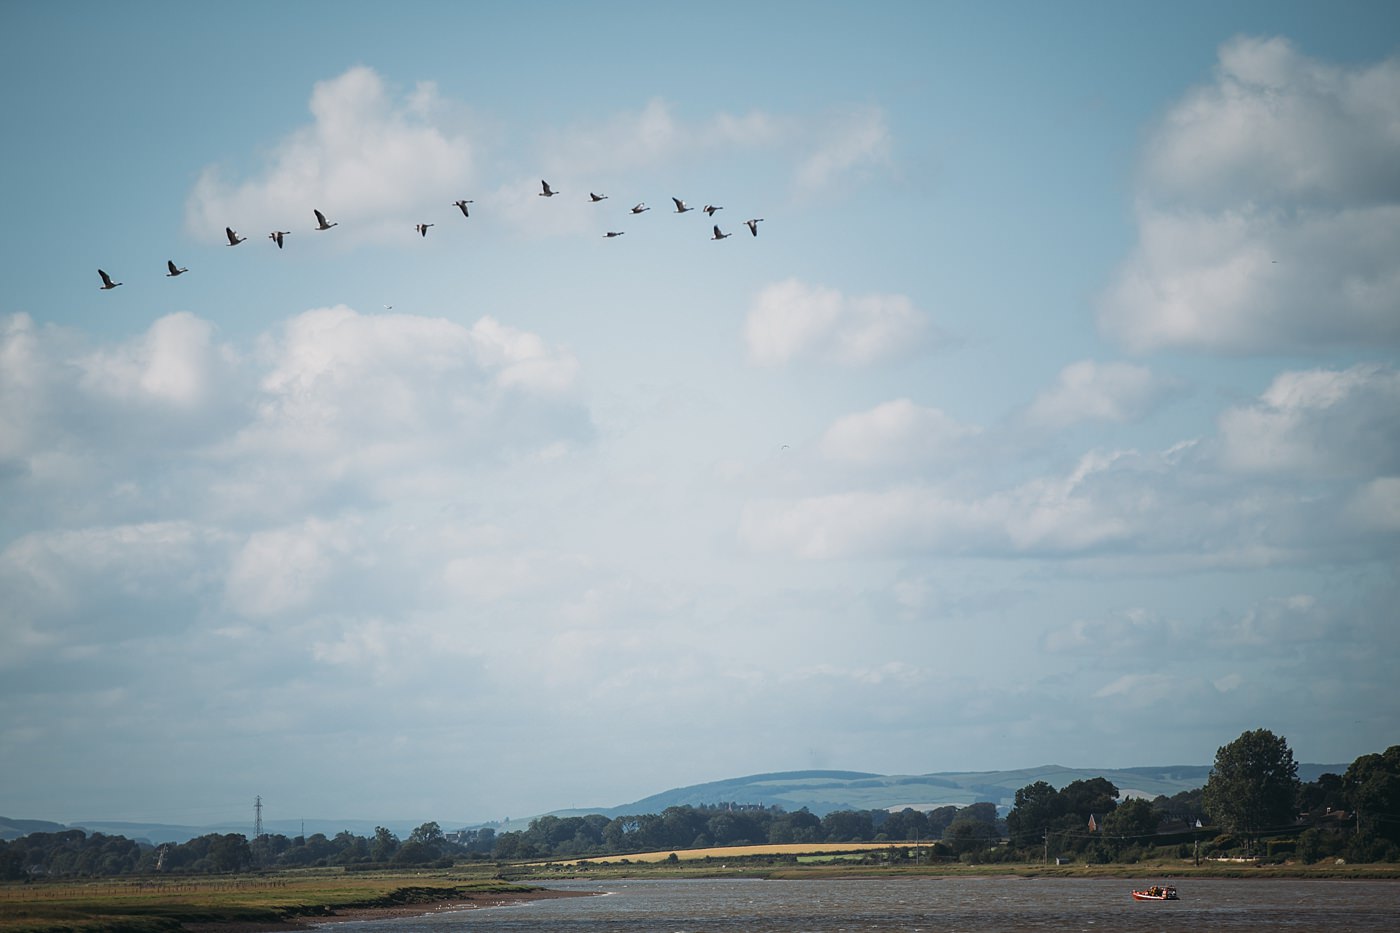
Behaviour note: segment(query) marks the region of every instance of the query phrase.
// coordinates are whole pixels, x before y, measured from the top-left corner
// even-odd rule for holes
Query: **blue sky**
[[[0,814],[199,823],[241,817],[260,794],[269,818],[439,819],[444,825],[628,801],[665,788],[757,772],[817,767],[912,773],[1059,764],[1081,767],[1210,762],[1217,747],[1261,725],[1287,736],[1299,760],[1342,763],[1397,742],[1397,557],[1400,547],[1400,14],[1393,4],[608,3],[250,4],[8,4],[0,13],[0,93],[8,130],[0,161],[0,761]],[[723,210],[675,214],[671,197]],[[124,284],[99,291],[98,267]],[[313,207],[338,225],[314,231]]]

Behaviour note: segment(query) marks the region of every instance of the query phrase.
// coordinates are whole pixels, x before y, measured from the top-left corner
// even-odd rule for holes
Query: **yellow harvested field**
[[[695,849],[667,850],[555,862],[555,864],[576,864],[581,861],[597,863],[616,863],[626,860],[634,863],[665,861],[673,852],[679,860],[686,861],[772,855],[803,855],[879,851],[891,848],[928,848],[932,843],[896,842],[874,843],[829,843],[771,844],[744,846],[715,847]]]

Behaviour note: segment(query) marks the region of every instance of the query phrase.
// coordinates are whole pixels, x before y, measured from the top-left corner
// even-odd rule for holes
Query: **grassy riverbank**
[[[257,875],[15,884],[0,886],[0,933],[55,933],[60,930],[87,933],[173,933],[196,930],[223,930],[235,933],[254,930],[295,929],[308,921],[424,913],[437,909],[488,906],[542,895],[538,888],[460,872],[343,873],[338,870]]]
[[[751,847],[689,852],[647,854],[574,862],[545,862],[509,864],[465,863],[447,870],[347,873],[338,869],[303,870],[270,874],[44,882],[0,885],[0,933],[252,933],[256,931],[296,931],[312,922],[412,915],[441,910],[488,906],[541,897],[562,896],[539,887],[555,880],[580,879],[743,877],[812,880],[843,878],[977,877],[1170,879],[1213,878],[1400,880],[1400,865],[1206,863],[1198,866],[1187,860],[1158,860],[1127,864],[1089,865],[906,863],[863,864],[860,860],[871,852],[848,848],[815,852],[807,845],[803,853]]]

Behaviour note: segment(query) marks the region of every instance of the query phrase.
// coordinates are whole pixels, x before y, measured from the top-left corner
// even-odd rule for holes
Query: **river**
[[[868,931],[905,931],[909,933],[959,933],[963,931],[1142,931],[1146,933],[1200,933],[1204,931],[1400,931],[1400,882],[1321,880],[1180,880],[1180,900],[1167,902],[1136,902],[1129,891],[1163,879],[1020,879],[991,877],[852,880],[640,880],[554,883],[548,887],[600,893],[598,897],[542,900],[503,907],[439,913],[416,918],[333,924],[334,933],[678,933],[864,933]]]

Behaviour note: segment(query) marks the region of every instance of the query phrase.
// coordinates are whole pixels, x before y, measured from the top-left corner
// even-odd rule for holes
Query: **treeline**
[[[1151,857],[1206,858],[1224,856],[1312,862],[1336,857],[1351,862],[1400,861],[1400,746],[1357,758],[1342,775],[1327,773],[1310,782],[1299,782],[1293,756],[1285,739],[1263,729],[1247,732],[1220,749],[1205,787],[1150,801],[1142,799],[1118,800],[1119,790],[1105,778],[1077,781],[1058,790],[1042,780],[1019,789],[1007,818],[1007,843],[997,858],[1016,861],[1066,857],[1096,862],[1132,862]]]
[[[1036,861],[1055,858],[1101,862],[1134,862],[1147,857],[1203,857],[1244,854],[1309,862],[1338,857],[1353,862],[1400,861],[1400,746],[1357,758],[1342,775],[1324,774],[1313,782],[1300,782],[1285,739],[1257,729],[1220,748],[1205,787],[1153,800],[1119,799],[1119,789],[1105,778],[1075,781],[1058,790],[1044,781],[1021,787],[1005,820],[990,801],[928,810],[840,810],[824,814],[733,804],[670,807],[657,815],[538,817],[524,830],[497,834],[490,827],[445,834],[436,822],[424,823],[403,840],[381,826],[371,838],[346,832],[308,836],[211,834],[180,844],[151,845],[116,836],[73,830],[34,833],[0,845],[0,881],[50,877],[177,873],[221,873],[312,866],[340,866],[349,871],[382,867],[449,866],[459,860],[564,860],[620,857],[641,852],[762,844],[924,842],[919,857],[980,861]]]
[[[434,821],[420,826],[405,841],[381,826],[372,837],[361,837],[346,831],[329,838],[320,833],[305,837],[266,834],[251,840],[240,834],[206,834],[182,843],[148,844],[118,836],[74,830],[32,833],[9,842],[0,841],[0,881],[49,877],[227,873],[311,866],[340,866],[350,870],[384,867],[450,866],[457,859],[489,857],[495,834],[488,829],[448,837]]]
[[[995,803],[985,802],[963,807],[947,806],[927,811],[907,809],[897,812],[884,810],[832,811],[819,818],[804,808],[792,813],[779,808],[674,806],[658,814],[629,815],[610,818],[597,814],[573,817],[542,816],[531,821],[526,830],[498,834],[492,853],[497,860],[597,858],[650,851],[765,844],[872,842],[914,840],[948,843],[948,851],[954,853],[996,842],[1003,836],[1005,822],[998,819]]]

